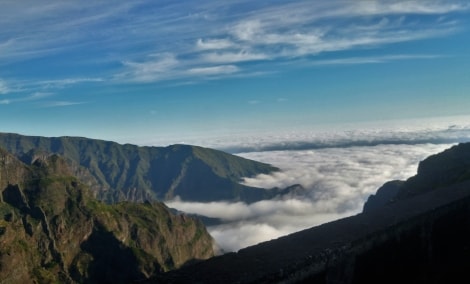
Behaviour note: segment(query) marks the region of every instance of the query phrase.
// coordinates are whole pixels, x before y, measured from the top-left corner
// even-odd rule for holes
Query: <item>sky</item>
[[[468,115],[470,107],[470,51],[470,3],[466,1],[255,1],[61,1],[3,0],[0,6],[0,131],[43,136],[82,136],[142,145],[166,145],[176,143],[197,143],[203,146],[218,145],[235,137],[259,135],[265,137],[277,133],[297,133],[329,129],[339,124]]]
[[[470,2],[463,0],[388,1],[384,0],[342,1],[258,1],[238,0],[216,1],[150,1],[64,1],[2,0],[0,7],[0,131],[43,136],[81,136],[132,144],[163,146],[178,143],[194,144],[223,150],[247,158],[273,164],[282,170],[274,174],[245,178],[243,183],[268,189],[299,184],[305,189],[304,195],[262,201],[251,204],[224,201],[208,203],[198,203],[177,199],[165,202],[170,206],[183,211],[222,219],[224,224],[208,227],[209,231],[223,250],[231,251],[342,217],[359,213],[368,196],[389,179],[406,179],[415,174],[420,160],[458,143],[470,141]]]

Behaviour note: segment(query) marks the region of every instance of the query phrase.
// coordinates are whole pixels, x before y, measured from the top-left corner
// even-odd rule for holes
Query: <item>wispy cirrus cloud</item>
[[[16,96],[12,98],[2,100],[0,104],[11,104],[18,103],[31,102],[35,102],[40,101],[46,98],[50,97],[54,95],[53,93],[37,92],[35,93],[24,96]]]
[[[229,74],[234,73],[239,71],[239,67],[232,65],[219,65],[221,66],[202,67],[189,69],[188,72],[189,74],[202,75],[214,75]]]
[[[285,58],[315,55],[320,53],[353,49],[361,47],[371,47],[406,41],[411,41],[446,35],[455,31],[457,27],[447,22],[438,25],[434,23],[418,24],[412,20],[408,20],[405,15],[412,13],[446,13],[458,8],[457,7],[428,10],[419,5],[413,5],[400,9],[382,4],[378,7],[370,4],[363,4],[358,7],[348,7],[348,3],[343,3],[345,7],[333,7],[322,6],[326,10],[324,16],[311,10],[313,5],[295,5],[290,11],[287,7],[287,16],[279,16],[282,11],[273,9],[268,13],[258,15],[252,19],[244,19],[233,25],[229,32],[240,46],[250,47],[254,52],[263,51],[269,59]],[[364,15],[375,17],[371,20],[361,20]],[[310,16],[305,11],[311,11]]]
[[[191,62],[181,62],[174,54],[168,53],[163,54],[154,55],[151,61],[139,62],[122,62],[126,68],[126,70],[115,77],[114,79],[137,82],[150,82],[185,78],[192,77],[205,77],[222,76],[237,73],[241,70],[238,66],[230,64],[214,65],[206,64],[204,65]],[[221,63],[226,63],[225,61],[221,61]]]
[[[247,61],[255,61],[259,60],[268,59],[269,57],[268,55],[260,53],[254,53],[243,50],[237,52],[222,52],[208,53],[201,56],[202,60],[211,63],[235,63]]]
[[[307,63],[310,65],[316,65],[320,66],[329,65],[349,65],[370,64],[375,64],[391,62],[392,61],[409,60],[432,59],[441,58],[444,56],[438,55],[425,54],[421,55],[417,54],[416,55],[408,54],[399,54],[397,55],[389,55],[366,57],[360,57],[340,58],[324,60],[314,60]]]
[[[72,1],[68,2],[50,0],[43,2],[40,7],[33,1],[26,0],[21,2],[10,1],[3,3],[0,12],[0,24],[3,28],[3,38],[7,38],[0,46],[0,59],[7,62],[47,56],[82,47],[91,43],[105,39],[99,37],[102,32],[110,31],[111,27],[107,27],[106,23],[115,19],[133,7],[136,4],[122,3],[115,3],[111,6],[104,3],[80,3]],[[89,33],[90,30],[95,30],[93,34]]]
[[[197,49],[202,50],[210,50],[214,49],[218,50],[236,47],[234,43],[228,39],[205,39],[207,40],[198,39],[196,43],[196,45]]]
[[[6,94],[10,92],[11,91],[9,87],[5,81],[1,80],[0,81],[0,94]]]
[[[75,105],[83,104],[86,102],[81,102],[58,100],[52,99],[58,94],[51,92],[35,92],[31,93],[25,92],[20,92],[9,98],[1,100],[0,103],[1,104],[5,105],[23,103],[30,103],[37,107],[43,108],[54,107],[59,107]]]
[[[0,11],[0,23],[2,31],[0,39],[0,64],[9,64],[36,58],[53,57],[67,63],[66,56],[72,55],[82,57],[87,60],[79,60],[86,71],[84,78],[105,78],[110,81],[152,82],[165,80],[182,79],[189,80],[213,76],[212,72],[220,68],[220,77],[259,74],[266,70],[273,71],[273,64],[277,60],[287,61],[300,58],[314,60],[315,56],[327,52],[347,51],[363,48],[374,48],[399,42],[414,41],[448,35],[458,31],[462,27],[457,13],[468,13],[470,4],[460,1],[362,1],[358,2],[342,1],[295,1],[271,3],[257,3],[241,0],[218,3],[211,1],[201,1],[196,4],[189,1],[158,3],[150,1],[138,1],[113,3],[97,2],[84,3],[49,0],[39,7],[29,0],[18,2],[10,1],[2,4]],[[225,65],[236,67],[230,70],[218,67]],[[249,10],[240,8],[248,4],[252,5]],[[246,66],[251,62],[257,61],[257,66]],[[85,56],[82,50],[88,50]],[[426,15],[421,19],[415,18]]]
[[[106,80],[103,78],[82,78],[78,77],[80,78],[69,78],[50,80],[38,81],[37,84],[40,85],[48,87],[63,87],[69,85],[85,83],[92,83],[103,82]]]
[[[48,108],[63,107],[78,105],[86,104],[88,102],[84,102],[66,101],[49,101],[40,104],[40,107]]]
[[[22,98],[23,101],[28,101],[39,100],[50,97],[54,95],[54,93],[46,92],[36,92],[26,97]]]
[[[322,53],[366,48],[373,48],[394,43],[419,40],[448,35],[459,30],[458,22],[444,19],[442,15],[469,10],[469,5],[461,3],[433,2],[405,2],[368,1],[356,3],[340,1],[333,1],[326,3],[296,2],[267,6],[259,5],[253,11],[240,13],[230,17],[224,14],[237,5],[232,3],[226,5],[224,10],[216,11],[211,9],[211,5],[206,5],[207,13],[214,16],[205,18],[199,24],[208,26],[204,32],[200,32],[195,39],[185,38],[186,42],[193,42],[193,48],[175,51],[174,55],[180,59],[176,66],[167,66],[166,72],[175,75],[168,78],[202,75],[198,72],[181,72],[181,69],[197,70],[201,68],[210,68],[211,64],[215,67],[221,64],[230,64],[237,67],[255,61],[268,65],[272,61],[314,56]],[[385,55],[367,59],[353,58],[347,60],[339,58],[312,64],[343,64],[386,63],[395,60],[405,60],[414,58],[433,59],[437,56],[425,55]],[[428,15],[432,18],[423,21],[416,21],[413,17],[417,15]],[[248,68],[244,68],[244,72],[253,72]],[[162,77],[154,77],[155,80],[166,79]]]
[[[65,78],[50,80],[21,80],[17,81],[13,80],[8,82],[0,79],[0,94],[4,95],[8,98],[3,99],[0,104],[6,105],[7,104],[27,103],[42,107],[47,106],[55,106],[77,104],[77,103],[66,101],[61,101],[49,102],[50,98],[55,96],[59,96],[58,90],[65,88],[71,85],[100,83],[106,80],[102,78],[84,78],[78,77]]]
[[[174,54],[170,53],[166,53],[162,54],[156,54],[149,56],[150,60],[142,62],[125,61],[123,64],[127,70],[117,76],[119,79],[123,79],[131,81],[146,82],[157,81],[172,78],[174,77],[176,73],[181,72],[178,67],[180,66],[179,61]]]

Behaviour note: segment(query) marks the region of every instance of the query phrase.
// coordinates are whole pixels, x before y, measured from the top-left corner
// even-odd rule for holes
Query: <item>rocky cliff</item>
[[[30,162],[35,157],[44,153],[53,153],[61,155],[72,169],[74,174],[90,187],[97,197],[110,203],[126,200],[137,201],[170,199],[178,196],[184,200],[199,201],[214,201],[227,200],[252,202],[271,197],[272,194],[264,189],[251,187],[240,184],[241,178],[279,170],[269,165],[249,160],[212,149],[186,145],[175,145],[167,147],[140,147],[128,144],[122,145],[113,142],[76,137],[58,137],[52,138],[4,133],[0,133],[0,146],[26,162]]]
[[[144,279],[162,272],[181,267],[185,263],[208,258],[214,255],[212,239],[201,222],[188,216],[172,214],[164,204],[155,202],[137,203],[122,202],[112,205],[108,205],[94,199],[90,191],[72,174],[74,170],[69,167],[69,162],[56,155],[45,156],[39,155],[27,165],[23,163],[4,150],[0,150],[0,275],[1,283],[127,283]]]
[[[375,195],[371,195],[364,206],[364,211],[368,211],[375,208],[379,208],[388,204],[402,200],[434,190],[465,181],[470,180],[470,143],[464,143],[454,146],[440,153],[430,156],[419,163],[417,174],[405,181],[394,181],[386,183],[379,189]]]

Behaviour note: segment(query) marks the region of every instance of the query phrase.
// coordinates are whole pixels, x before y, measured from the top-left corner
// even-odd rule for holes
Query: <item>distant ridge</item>
[[[78,137],[52,137],[30,136],[8,133],[0,133],[0,146],[16,156],[24,162],[31,161],[36,155],[58,154],[65,158],[70,167],[74,169],[74,174],[82,180],[91,188],[98,198],[112,203],[123,200],[141,201],[148,200],[162,200],[171,199],[177,196],[184,200],[197,201],[217,201],[224,200],[254,202],[271,196],[269,192],[264,189],[246,186],[239,183],[242,177],[248,177],[263,173],[268,173],[279,170],[270,165],[246,159],[220,151],[191,145],[174,145],[166,147],[142,147],[128,144],[122,145],[114,142]]]

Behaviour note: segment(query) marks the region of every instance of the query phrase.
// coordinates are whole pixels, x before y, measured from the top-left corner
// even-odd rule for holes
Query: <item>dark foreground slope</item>
[[[269,192],[263,189],[245,186],[239,183],[242,177],[248,177],[263,173],[269,173],[277,169],[269,165],[249,160],[219,151],[206,148],[187,145],[175,145],[167,147],[140,147],[128,144],[122,145],[112,142],[76,137],[59,137],[51,138],[4,133],[0,133],[0,146],[12,153],[23,161],[29,162],[42,153],[56,153],[65,158],[76,175],[88,185],[100,199],[110,202],[125,200],[137,201],[170,199],[179,196],[184,200],[199,201],[239,200],[251,202],[270,197]]]
[[[469,280],[468,272],[470,268],[470,181],[459,174],[459,178],[455,179],[451,182],[444,176],[438,177],[437,181],[447,180],[437,186],[428,183],[428,190],[419,187],[415,193],[412,188],[408,188],[408,196],[397,201],[354,216],[329,223],[244,249],[238,252],[225,255],[154,278],[152,283],[327,283],[463,283]],[[459,166],[452,163],[436,163],[436,167],[445,166],[445,170],[437,171],[449,174],[466,172],[470,169],[459,157]],[[470,144],[465,144],[456,149],[465,157]],[[448,162],[447,152],[439,156]],[[413,180],[421,180],[420,176]],[[464,281],[459,280],[462,276]]]
[[[55,155],[34,160],[31,165],[26,165],[7,152],[0,149],[0,283],[127,283],[148,278],[153,275],[179,267],[188,262],[213,256],[213,241],[201,222],[187,216],[172,214],[164,204],[156,203],[135,204],[127,202],[110,205],[97,201],[77,178],[73,177],[66,161]]]

